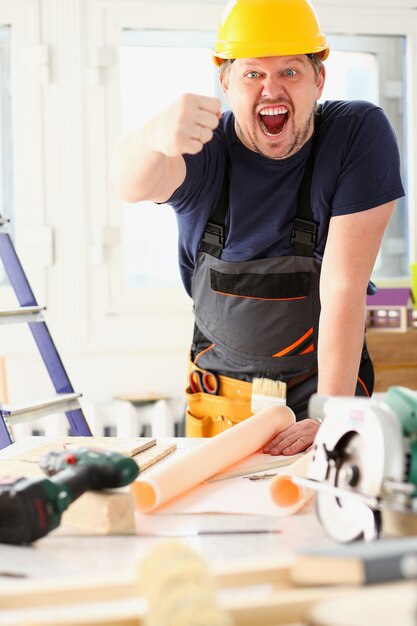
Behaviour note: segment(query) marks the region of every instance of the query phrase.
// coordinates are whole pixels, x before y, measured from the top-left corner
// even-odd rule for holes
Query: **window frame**
[[[12,95],[9,103],[11,116],[11,128],[7,138],[12,148],[12,162],[6,165],[7,175],[11,176],[7,198],[13,205],[12,209],[0,210],[4,217],[12,217],[13,221],[6,229],[12,236],[21,262],[25,269],[34,291],[42,298],[46,291],[47,278],[38,243],[34,238],[34,233],[39,232],[39,224],[44,224],[44,164],[41,157],[43,144],[42,83],[40,79],[38,58],[40,31],[40,19],[38,3],[21,0],[3,0],[0,4],[0,24],[10,28],[10,52],[12,71]],[[25,350],[27,339],[17,326],[7,326],[7,332],[2,332],[2,354]],[[2,308],[14,307],[18,304],[11,285],[3,283],[0,287],[0,299]]]

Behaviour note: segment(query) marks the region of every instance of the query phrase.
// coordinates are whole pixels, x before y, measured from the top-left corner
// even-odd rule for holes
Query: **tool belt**
[[[218,374],[219,388],[217,396],[203,391],[193,392],[188,384],[185,391],[187,405],[186,414],[186,437],[212,437],[253,415],[251,407],[252,401],[252,383]],[[317,373],[317,365],[304,373],[293,377],[286,384],[288,391],[308,380]],[[187,381],[189,381],[191,371],[205,372],[205,370],[198,367],[190,359],[188,363]]]
[[[201,391],[193,393],[188,383],[185,394],[187,403],[186,416],[186,437],[211,437],[220,433],[252,415],[251,405],[252,383],[224,376],[218,374],[219,384],[219,390],[217,396]],[[187,381],[192,370],[203,371],[189,360]]]

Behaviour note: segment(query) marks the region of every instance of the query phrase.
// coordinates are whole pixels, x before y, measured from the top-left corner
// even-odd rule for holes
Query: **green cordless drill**
[[[134,460],[112,451],[82,448],[71,451],[66,450],[50,452],[40,459],[39,465],[45,473],[52,477],[20,478],[8,477],[0,478],[0,543],[15,544],[29,544],[45,535],[60,524],[62,514],[70,504],[88,490],[97,490],[123,487],[132,482],[139,473],[139,468]]]

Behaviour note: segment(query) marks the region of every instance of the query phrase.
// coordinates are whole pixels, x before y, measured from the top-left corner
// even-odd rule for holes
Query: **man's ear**
[[[326,72],[324,64],[321,69],[320,73],[317,79],[317,95],[316,100],[318,100],[321,96],[325,84]]]
[[[227,73],[225,73],[219,70],[219,79],[222,90],[223,91],[225,95],[227,95],[228,87],[228,78]]]

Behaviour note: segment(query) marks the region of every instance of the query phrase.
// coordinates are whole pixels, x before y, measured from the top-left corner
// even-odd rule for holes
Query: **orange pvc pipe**
[[[312,459],[313,451],[311,450],[298,459],[285,470],[285,474],[278,475],[271,481],[270,492],[272,499],[277,506],[284,508],[292,507],[294,512],[306,504],[314,494],[314,490],[309,489],[295,484],[292,480],[292,476],[306,477],[308,466]]]

